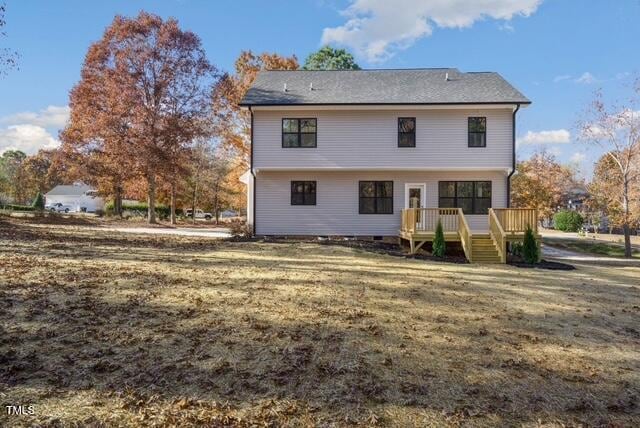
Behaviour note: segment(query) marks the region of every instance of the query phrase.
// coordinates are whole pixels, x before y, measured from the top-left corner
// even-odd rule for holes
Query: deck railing
[[[408,233],[425,232],[435,232],[437,225],[439,219],[441,221],[444,232],[458,232],[461,212],[458,208],[411,208],[402,210],[401,230]]]
[[[489,228],[490,234],[498,249],[498,253],[502,263],[506,263],[506,241],[506,233],[503,227],[495,210],[493,209],[489,209]]]
[[[494,212],[497,220],[500,224],[505,232],[509,234],[516,233],[522,233],[526,230],[527,226],[530,226],[535,234],[537,234],[538,228],[537,213],[537,209],[519,208],[509,208],[505,209],[489,209]]]
[[[465,255],[470,262],[474,261],[473,260],[472,247],[472,234],[468,224],[464,215],[461,208],[458,208],[458,214],[459,218],[458,223],[458,232]]]

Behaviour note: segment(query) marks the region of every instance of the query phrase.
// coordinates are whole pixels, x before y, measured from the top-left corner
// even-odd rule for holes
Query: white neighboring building
[[[93,212],[104,209],[104,200],[97,196],[97,192],[93,187],[80,183],[75,183],[72,185],[60,185],[56,186],[50,191],[45,194],[45,205],[49,206],[53,204],[60,203],[69,207],[70,212]]]

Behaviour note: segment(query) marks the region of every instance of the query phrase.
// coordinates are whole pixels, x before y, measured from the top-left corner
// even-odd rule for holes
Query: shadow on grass
[[[447,265],[353,251],[349,248],[305,243],[215,243],[195,251],[190,240],[178,242],[97,234],[72,235],[26,229],[12,235],[0,230],[1,244],[13,243],[12,249],[3,251],[0,272],[0,386],[9,401],[39,403],[49,400],[69,410],[61,419],[62,424],[197,425],[252,425],[358,424],[413,425],[514,425],[542,423],[635,425],[638,420],[638,310],[640,291],[628,285],[635,271],[608,272],[606,278],[593,278],[599,271],[588,268],[553,273],[502,266]],[[88,414],[70,408],[82,394],[91,394],[99,404],[85,404]]]

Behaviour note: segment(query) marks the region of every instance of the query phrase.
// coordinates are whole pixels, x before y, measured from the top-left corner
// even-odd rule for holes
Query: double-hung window
[[[439,208],[462,208],[463,214],[488,214],[488,209],[491,208],[491,181],[439,181]]]
[[[317,118],[284,118],[282,121],[282,148],[313,148],[317,147]]]
[[[393,181],[359,181],[359,214],[393,214]]]
[[[316,205],[316,181],[291,181],[291,205]]]
[[[398,147],[416,147],[416,117],[402,117],[398,119]]]
[[[486,147],[486,117],[468,117],[468,147]]]

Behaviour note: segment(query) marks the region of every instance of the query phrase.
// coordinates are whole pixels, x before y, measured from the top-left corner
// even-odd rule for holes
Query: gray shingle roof
[[[432,104],[531,103],[528,99],[498,74],[494,72],[470,72],[464,73],[454,68],[444,69],[423,69],[324,71],[261,71],[240,104],[244,106],[257,105],[343,104]],[[309,90],[312,83],[314,90]],[[286,83],[287,91],[283,91]],[[449,80],[445,78],[448,72]]]
[[[86,185],[82,184],[83,185],[57,185],[51,190],[44,195],[46,196],[82,196],[86,192],[94,189],[90,186]]]

